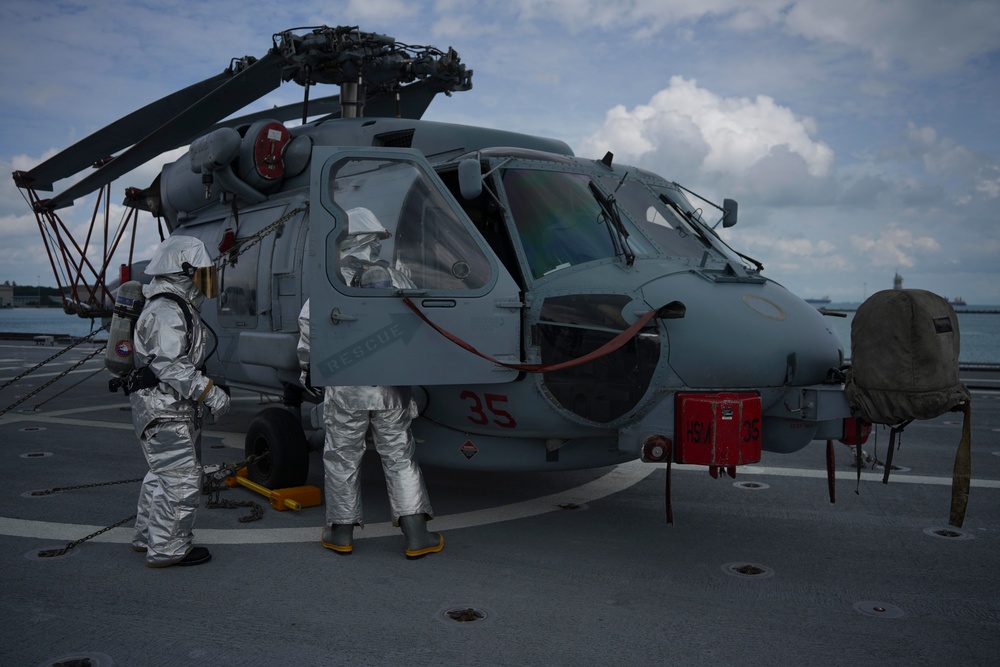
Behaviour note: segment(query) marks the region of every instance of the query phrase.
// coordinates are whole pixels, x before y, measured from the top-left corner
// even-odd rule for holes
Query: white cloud
[[[789,4],[784,16],[785,28],[792,33],[811,39],[847,46],[868,53],[879,68],[886,69],[898,61],[928,73],[944,71],[959,66],[973,58],[996,50],[1000,40],[1000,3],[963,0],[944,2],[937,0],[840,0],[833,2],[822,0],[798,0]]]
[[[967,172],[974,167],[977,161],[975,155],[968,149],[947,138],[939,139],[936,131],[930,127],[918,127],[915,123],[909,122],[905,131],[906,149],[913,155],[922,161],[925,171],[929,174],[936,175],[959,172]]]
[[[1000,195],[1000,162],[997,157],[973,150],[948,137],[941,136],[935,128],[909,122],[903,131],[899,142],[880,151],[875,164],[882,169],[882,177],[892,185],[902,202],[940,208],[948,208],[954,205],[979,208],[980,212],[969,218],[981,227],[987,222],[990,227],[995,227],[995,207],[991,201]]]
[[[769,275],[773,272],[797,272],[814,270],[816,266],[822,266],[828,270],[849,270],[853,263],[842,254],[837,244],[826,239],[813,240],[802,236],[796,237],[775,236],[771,230],[745,229],[733,233],[733,240],[740,247],[746,248],[746,252],[760,260],[766,265]]]
[[[350,16],[353,20],[367,22],[397,21],[414,15],[420,9],[415,3],[404,0],[349,0],[343,13]],[[362,31],[368,29],[361,27]]]
[[[673,163],[679,156],[695,160],[700,173],[742,174],[761,164],[765,160],[788,154],[798,157],[811,176],[824,177],[830,173],[834,158],[833,150],[824,143],[811,138],[817,131],[812,119],[796,116],[791,110],[776,103],[772,98],[762,95],[755,98],[724,98],[698,86],[696,81],[674,75],[669,87],[656,93],[647,104],[638,105],[631,111],[619,105],[608,111],[603,127],[580,142],[583,154],[601,154],[613,145],[623,161],[635,160],[651,153],[661,153]]]
[[[976,185],[976,191],[980,193],[987,199],[995,199],[1000,196],[1000,165],[993,165],[984,166],[979,175],[978,183]]]
[[[621,29],[632,30],[635,38],[648,38],[669,29],[687,31],[697,37],[700,23],[715,21],[728,29],[746,32],[777,26],[789,34],[868,54],[878,68],[887,69],[898,62],[928,73],[946,71],[996,49],[1000,41],[1000,3],[963,0],[944,2],[937,0],[842,0],[832,2],[825,0],[622,0],[612,3],[605,0],[516,0],[521,21],[555,20],[575,32],[591,28],[606,30]]]
[[[722,20],[733,28],[750,29],[776,21],[788,0],[758,0],[754,3],[743,0],[674,0],[667,2],[660,0],[618,0],[612,3],[605,0],[517,0],[514,4],[518,9],[521,20],[528,21],[546,19],[559,21],[575,32],[593,27],[605,30],[620,29],[633,30],[633,37],[643,38],[655,35],[666,28],[708,17]]]
[[[914,266],[922,259],[939,253],[942,249],[938,241],[929,236],[914,236],[909,230],[901,228],[897,223],[892,222],[882,229],[873,234],[863,235],[859,234],[851,236],[851,243],[854,249],[864,257],[872,266],[885,268]]]

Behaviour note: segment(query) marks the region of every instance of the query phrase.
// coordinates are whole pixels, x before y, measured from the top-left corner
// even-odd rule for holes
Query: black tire
[[[300,422],[290,411],[278,407],[266,409],[257,414],[248,427],[245,440],[245,455],[268,456],[251,464],[248,469],[248,479],[270,489],[277,489],[300,486],[305,483],[309,468],[308,448],[303,429]]]

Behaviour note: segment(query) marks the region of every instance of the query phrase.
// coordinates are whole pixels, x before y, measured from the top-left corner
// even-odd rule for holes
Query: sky
[[[739,201],[739,224],[721,233],[733,247],[765,264],[765,275],[803,297],[829,296],[833,302],[856,302],[891,285],[897,271],[905,285],[984,305],[1000,304],[1000,2],[959,0],[701,0],[314,0],[265,4],[251,0],[7,1],[0,31],[0,159],[4,173],[28,169],[129,112],[224,70],[232,58],[267,53],[273,33],[304,26],[349,25],[392,36],[405,44],[453,47],[474,72],[472,90],[436,98],[425,119],[498,128],[562,139],[580,156],[599,158],[611,150],[616,162],[649,169],[719,203],[725,196]],[[55,285],[34,216],[10,176],[0,179],[0,283]],[[121,202],[124,186],[148,187],[162,163],[179,158],[181,149],[118,180],[112,201]],[[59,214],[82,242],[95,200],[89,196]],[[302,88],[289,82],[244,111],[252,111],[301,100]],[[145,213],[137,240],[137,254],[147,256],[158,240],[155,221]],[[112,206],[112,229],[123,210]],[[337,94],[333,87],[310,96]]]

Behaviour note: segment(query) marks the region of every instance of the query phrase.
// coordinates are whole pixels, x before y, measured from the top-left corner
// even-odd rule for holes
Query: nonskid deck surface
[[[130,529],[115,528],[50,559],[38,553],[83,537],[134,513],[138,482],[93,486],[38,496],[35,491],[141,478],[146,469],[123,395],[110,393],[99,356],[0,418],[0,560],[0,663],[33,666],[87,658],[91,665],[490,664],[991,664],[1000,650],[1000,580],[995,573],[1000,541],[1000,392],[973,392],[972,487],[965,525],[948,528],[952,465],[962,426],[959,414],[912,424],[904,433],[888,486],[881,483],[881,470],[866,469],[858,490],[847,447],[837,444],[836,504],[829,503],[822,441],[792,455],[765,454],[760,465],[741,468],[736,479],[711,479],[704,469],[673,469],[674,526],[664,524],[664,466],[635,463],[599,470],[545,473],[488,473],[424,468],[437,518],[428,527],[445,533],[445,551],[413,562],[403,556],[403,537],[390,523],[379,461],[370,452],[362,474],[367,526],[357,531],[353,556],[341,557],[320,546],[323,507],[275,512],[263,497],[243,487],[224,490],[222,498],[264,504],[262,520],[240,524],[246,509],[200,509],[195,542],[212,549],[213,561],[200,567],[151,569],[129,548]],[[237,391],[231,412],[204,433],[203,456],[207,465],[242,459],[242,429],[264,405],[258,395]],[[0,410],[41,385],[95,349],[83,344],[40,371],[0,391]],[[51,355],[53,349],[0,340],[0,385]],[[883,460],[889,436],[883,431],[864,451]],[[311,454],[309,484],[323,486],[319,453]]]

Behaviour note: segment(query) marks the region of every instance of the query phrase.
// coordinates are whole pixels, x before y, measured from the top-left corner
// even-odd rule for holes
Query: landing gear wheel
[[[270,489],[278,489],[304,485],[308,472],[308,448],[303,429],[299,420],[290,411],[280,408],[267,408],[259,413],[251,422],[247,430],[245,441],[245,455],[268,456],[251,464],[248,469],[248,479]]]

